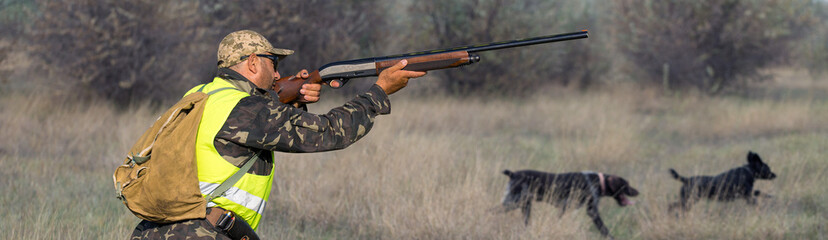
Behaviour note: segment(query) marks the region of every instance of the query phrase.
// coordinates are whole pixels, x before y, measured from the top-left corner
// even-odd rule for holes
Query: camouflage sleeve
[[[368,133],[372,127],[374,118],[378,115],[390,113],[390,103],[386,94],[379,86],[375,85],[365,93],[358,96],[342,106],[332,109],[328,113],[319,115],[310,113],[262,96],[254,96],[243,98],[232,111],[217,137],[243,146],[274,151],[289,152],[317,152],[335,150],[344,148],[355,142]]]

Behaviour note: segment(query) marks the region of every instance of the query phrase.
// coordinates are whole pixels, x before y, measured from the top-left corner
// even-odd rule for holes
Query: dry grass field
[[[663,95],[651,90],[625,87],[581,93],[556,89],[522,100],[470,98],[458,99],[442,96],[416,97],[403,94],[392,96],[392,114],[380,117],[370,135],[345,150],[308,154],[278,154],[275,186],[259,234],[267,239],[601,239],[583,207],[558,217],[558,208],[536,203],[531,226],[523,227],[519,210],[497,216],[486,211],[499,204],[507,180],[501,170],[534,169],[553,172],[593,170],[623,176],[642,193],[634,206],[620,208],[609,198],[602,199],[600,213],[616,239],[828,239],[828,101],[828,81],[811,79],[797,71],[780,71],[777,80],[754,88],[748,95],[711,97],[688,94]],[[40,95],[9,92],[0,97],[0,239],[125,239],[138,221],[116,198],[110,175],[133,142],[160,112],[144,105],[122,110],[105,103],[82,104]],[[684,175],[713,175],[745,164],[748,150],[759,153],[779,177],[772,181],[758,181],[755,188],[775,196],[750,207],[743,200],[727,203],[699,203],[682,218],[667,213],[668,204],[678,199],[679,182],[672,179],[666,169],[674,168]],[[343,101],[339,99],[326,99],[310,109],[318,113]]]

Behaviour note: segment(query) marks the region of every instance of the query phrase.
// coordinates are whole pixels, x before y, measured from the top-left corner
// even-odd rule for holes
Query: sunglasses
[[[263,57],[270,59],[273,63],[274,72],[278,72],[277,68],[278,66],[278,56],[265,54],[256,54],[256,56]],[[245,55],[247,56],[243,56],[239,59],[243,60],[249,57],[249,55]]]

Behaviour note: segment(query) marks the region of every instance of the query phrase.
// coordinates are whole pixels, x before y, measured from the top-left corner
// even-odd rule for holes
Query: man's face
[[[251,57],[255,57],[256,68],[256,72],[253,76],[249,78],[252,81],[260,88],[267,89],[271,89],[274,81],[280,78],[280,75],[277,70],[278,64],[278,57],[274,55],[270,54],[251,54]],[[250,60],[248,56],[248,61]]]
[[[259,87],[266,89],[270,89],[274,82],[276,80],[280,78],[280,74],[279,74],[277,69],[278,65],[278,59],[276,55],[267,54],[267,56],[259,57],[262,61],[262,69],[263,67],[262,73],[263,77],[262,82],[267,85]]]

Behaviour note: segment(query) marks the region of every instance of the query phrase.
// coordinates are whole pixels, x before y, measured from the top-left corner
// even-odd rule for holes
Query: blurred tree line
[[[642,84],[660,86],[669,91],[695,90],[716,94],[765,79],[760,70],[767,67],[790,65],[807,68],[815,75],[824,74],[828,60],[827,6],[824,0],[635,0],[597,1],[527,0],[523,1],[489,0],[445,1],[380,0],[300,1],[274,0],[250,1],[187,0],[167,1],[129,0],[0,0],[0,41],[0,62],[14,49],[23,49],[34,61],[29,71],[38,75],[47,73],[76,94],[109,99],[120,104],[146,100],[161,102],[177,99],[190,86],[210,80],[215,71],[217,43],[229,32],[244,29],[256,30],[269,38],[277,46],[298,51],[279,66],[283,76],[303,68],[314,69],[328,62],[506,40],[590,29],[590,39],[483,53],[481,63],[457,69],[429,73],[439,79],[433,88],[463,94],[494,94],[520,96],[548,85],[585,89],[617,81],[634,81]],[[358,87],[372,81],[351,81]]]

